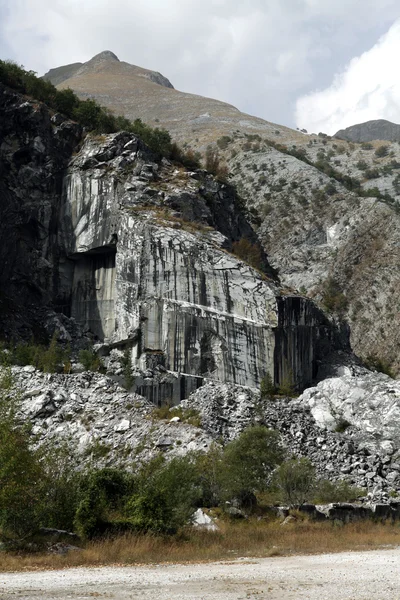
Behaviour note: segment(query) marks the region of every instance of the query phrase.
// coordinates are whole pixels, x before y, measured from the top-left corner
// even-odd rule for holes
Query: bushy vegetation
[[[264,262],[262,256],[261,246],[257,243],[250,242],[247,238],[242,238],[238,241],[232,243],[232,252],[239,258],[253,267],[258,270],[264,270]]]
[[[42,344],[38,344],[33,340],[30,342],[21,342],[14,344],[0,344],[0,365],[7,366],[17,365],[18,366],[32,365],[38,369],[48,373],[62,372],[69,373],[71,368],[71,351],[69,345],[64,345],[58,342],[58,333],[55,331],[48,345]]]
[[[380,145],[375,151],[375,156],[377,156],[379,158],[387,156],[389,152],[389,148],[388,145]]]
[[[227,180],[229,172],[227,166],[221,162],[221,158],[219,154],[218,149],[208,146],[206,150],[205,157],[205,169],[210,173],[214,175],[219,181],[224,182]]]
[[[91,347],[87,349],[82,349],[79,353],[79,359],[80,363],[84,366],[85,370],[89,371],[98,372],[105,372],[103,363],[101,359]]]
[[[382,358],[372,354],[370,354],[363,360],[364,364],[368,369],[375,370],[379,372],[383,373],[394,379],[395,379],[395,374],[391,367],[389,362]]]
[[[333,277],[329,277],[325,282],[323,286],[322,293],[322,302],[323,306],[326,311],[337,313],[340,317],[345,313],[348,307],[348,301],[340,285]]]
[[[318,493],[319,497],[349,499],[359,494],[343,483],[338,487],[329,484],[317,485],[313,466],[305,459],[291,459],[285,463],[285,453],[280,443],[279,433],[260,425],[249,427],[236,439],[222,447],[214,444],[207,454],[193,453],[167,461],[162,453],[132,472],[109,468],[77,470],[68,448],[33,447],[29,428],[18,419],[19,400],[18,391],[14,388],[11,370],[3,367],[0,382],[0,540],[11,549],[23,549],[36,536],[40,527],[53,527],[76,531],[84,540],[130,532],[136,535],[151,534],[174,534],[187,524],[198,506],[219,507],[220,512],[233,501],[244,510],[251,512],[257,505],[257,496],[271,489],[279,500],[297,504]]]
[[[286,461],[279,466],[274,475],[274,479],[273,483],[278,490],[284,503],[290,506],[300,505],[304,503],[309,499],[316,484],[316,478],[315,469],[309,460],[305,458],[293,458]]]
[[[150,127],[139,119],[132,121],[122,116],[116,116],[106,108],[101,106],[93,99],[80,100],[76,94],[70,89],[59,90],[50,82],[38,77],[35,72],[26,70],[13,62],[0,60],[0,82],[16,91],[29,96],[44,103],[52,109],[79,123],[89,131],[101,134],[111,133],[123,130],[139,136],[148,147],[157,155],[166,157],[181,163],[190,168],[196,168],[200,167],[199,156],[192,152],[185,152],[172,142],[169,133],[164,129]]]

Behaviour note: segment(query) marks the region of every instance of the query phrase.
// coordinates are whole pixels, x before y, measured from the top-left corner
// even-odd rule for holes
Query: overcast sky
[[[334,133],[342,127],[376,118],[384,118],[400,123],[400,80],[398,62],[400,47],[400,0],[268,0],[164,0],[0,0],[0,58],[11,59],[41,74],[53,67],[75,62],[84,62],[103,50],[112,50],[121,60],[162,72],[177,89],[227,101],[243,111],[277,123],[318,132]]]

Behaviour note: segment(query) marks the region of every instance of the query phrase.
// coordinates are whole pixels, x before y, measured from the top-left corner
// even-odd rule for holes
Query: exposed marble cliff
[[[337,331],[312,302],[304,298],[281,295],[264,256],[265,274],[254,269],[229,252],[233,242],[244,237],[256,244],[256,239],[240,203],[230,187],[219,183],[203,171],[190,172],[165,160],[159,160],[133,135],[125,133],[85,138],[82,147],[78,147],[79,128],[57,115],[51,117],[43,106],[21,100],[17,95],[1,87],[0,113],[2,192],[0,202],[2,233],[0,245],[5,264],[1,277],[2,292],[9,299],[20,298],[20,303],[30,307],[49,306],[73,319],[96,337],[106,351],[115,348],[131,350],[132,366],[145,372],[136,382],[137,390],[155,401],[179,400],[200,384],[203,377],[255,387],[268,372],[278,384],[289,377],[300,389],[316,377],[318,364],[333,348],[342,344]],[[165,375],[154,379],[153,369]]]

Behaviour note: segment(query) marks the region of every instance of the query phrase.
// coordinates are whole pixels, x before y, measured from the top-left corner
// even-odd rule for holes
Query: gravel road
[[[367,552],[356,552],[310,556],[281,557],[262,559],[245,559],[217,563],[182,565],[160,565],[129,567],[80,568],[53,571],[0,574],[0,600],[46,600],[102,598],[128,599],[187,600],[346,600],[400,600],[400,548]]]

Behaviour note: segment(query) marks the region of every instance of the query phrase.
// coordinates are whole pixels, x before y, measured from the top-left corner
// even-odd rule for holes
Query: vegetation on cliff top
[[[27,70],[13,62],[0,60],[0,82],[18,92],[29,96],[44,103],[52,109],[77,122],[88,130],[98,133],[112,133],[123,130],[139,136],[148,147],[158,155],[166,157],[181,163],[190,168],[200,167],[198,157],[192,152],[185,153],[172,141],[169,133],[164,129],[150,127],[139,119],[132,121],[122,116],[115,115],[92,99],[80,100],[76,94],[70,89],[59,90],[50,82],[38,77],[35,72]]]

